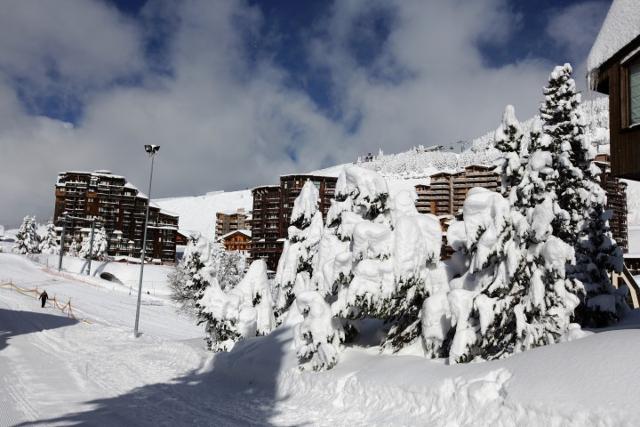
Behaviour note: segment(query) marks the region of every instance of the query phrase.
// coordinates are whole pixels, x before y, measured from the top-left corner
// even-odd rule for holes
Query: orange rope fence
[[[69,318],[89,324],[91,322],[86,319],[76,317],[74,313],[72,308],[71,299],[68,300],[66,304],[62,305],[58,301],[55,294],[53,298],[48,299],[47,303],[51,306],[59,310]],[[32,289],[28,289],[17,286],[11,282],[0,283],[0,288],[3,288],[13,290],[23,295],[32,297],[36,299],[40,299],[41,292],[39,291],[37,286]]]

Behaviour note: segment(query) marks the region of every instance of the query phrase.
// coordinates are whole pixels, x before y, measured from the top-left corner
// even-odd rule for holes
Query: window
[[[640,61],[636,61],[634,64],[630,65],[628,70],[629,76],[629,125],[633,125],[640,124]]]

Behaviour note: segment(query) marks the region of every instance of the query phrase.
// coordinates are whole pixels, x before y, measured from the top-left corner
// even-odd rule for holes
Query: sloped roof
[[[234,230],[219,237],[219,240],[223,240],[237,233],[239,233],[244,235],[247,237],[251,238],[251,234],[252,235],[250,230],[241,229],[239,230]]]
[[[640,1],[636,0],[614,0],[610,8],[598,35],[587,58],[587,69],[590,76],[597,74],[598,68],[633,40],[640,35]]]

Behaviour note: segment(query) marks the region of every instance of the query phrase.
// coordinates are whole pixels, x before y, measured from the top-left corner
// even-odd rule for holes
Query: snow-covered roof
[[[251,234],[252,235],[250,230],[242,229],[237,229],[239,230],[234,230],[219,237],[219,240],[223,240],[235,234],[239,233],[251,238]]]
[[[270,188],[280,188],[280,185],[278,184],[269,184],[267,185],[261,185],[259,186],[253,187],[248,191],[253,191],[257,189]]]
[[[637,0],[614,0],[610,8],[598,35],[587,58],[587,69],[589,74],[597,73],[599,67],[637,37],[640,36],[640,2]]]
[[[308,173],[298,173],[286,174],[280,175],[281,178],[294,177],[310,178],[319,177],[317,178],[337,177],[342,169],[345,165],[340,165],[342,168],[330,168],[316,171]]]

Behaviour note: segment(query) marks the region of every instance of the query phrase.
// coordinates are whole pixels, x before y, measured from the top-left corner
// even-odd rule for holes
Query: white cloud
[[[577,4],[572,5],[565,8],[556,10],[552,15],[547,27],[547,33],[551,37],[560,45],[565,48],[565,50],[570,59],[576,61],[584,61],[585,57],[590,49],[606,15],[611,2],[600,0],[593,0]]]
[[[31,28],[24,40],[0,41],[0,223],[15,225],[25,213],[37,213],[43,220],[53,212],[55,173],[67,169],[111,169],[144,188],[149,165],[141,148],[144,143],[161,144],[154,187],[156,196],[195,194],[216,189],[234,189],[276,182],[278,174],[309,170],[333,163],[351,161],[359,154],[382,147],[387,153],[404,149],[416,144],[447,143],[480,134],[497,125],[505,103],[515,104],[522,119],[535,112],[551,64],[534,59],[501,67],[487,67],[478,47],[481,42],[500,46],[509,36],[516,17],[502,1],[336,1],[332,14],[319,22],[330,37],[308,39],[308,52],[315,65],[329,70],[337,109],[345,113],[340,119],[329,119],[307,94],[285,85],[286,73],[266,56],[251,60],[244,48],[247,36],[257,37],[264,22],[259,10],[240,1],[222,0],[221,1],[149,2],[141,16],[165,18],[171,38],[165,58],[172,72],[164,77],[153,74],[140,51],[146,32],[102,2],[29,2],[2,18],[16,28]],[[134,70],[143,74],[140,87],[118,87],[92,92],[85,102],[83,118],[74,129],[56,120],[26,115],[8,79],[19,75],[47,84],[47,60],[55,54],[65,79],[88,88],[103,85]],[[356,30],[355,19],[374,7],[394,14],[390,35],[370,69],[360,66],[346,46]],[[35,5],[47,5],[53,24],[34,12]],[[408,78],[389,80],[400,70]],[[293,159],[285,153],[292,147],[296,153]],[[64,32],[75,21],[77,28]],[[86,40],[100,39],[87,46]]]
[[[42,88],[61,80],[74,88],[86,86],[101,85],[110,82],[115,78],[140,71],[144,65],[141,54],[139,31],[134,23],[103,3],[77,0],[37,1],[4,1],[0,15],[0,68],[6,76],[28,80],[31,85],[37,85]]]

